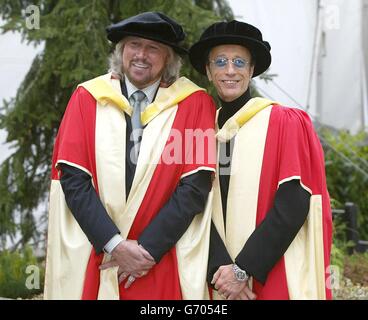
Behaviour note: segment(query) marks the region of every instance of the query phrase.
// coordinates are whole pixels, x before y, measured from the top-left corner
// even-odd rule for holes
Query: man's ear
[[[256,65],[252,64],[250,70],[250,81],[252,79],[254,71],[255,66]]]
[[[206,65],[206,73],[209,81],[212,81],[212,77],[210,72],[209,67],[210,66]]]

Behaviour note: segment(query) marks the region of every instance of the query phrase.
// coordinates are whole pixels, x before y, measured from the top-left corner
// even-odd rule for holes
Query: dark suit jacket
[[[195,215],[203,211],[211,186],[211,172],[203,170],[181,179],[173,194],[168,201],[139,237],[138,241],[154,258],[157,263],[162,257],[182,236],[192,221]],[[103,206],[94,189],[89,175],[79,169],[65,164],[61,164],[61,183],[65,196],[67,204],[75,218],[94,247],[97,253],[102,252],[103,248],[112,237],[120,232],[115,224],[111,219]],[[132,129],[130,117],[125,114],[127,122],[126,141],[126,197],[129,194],[134,176],[136,166],[131,160],[129,155],[133,145],[130,136]],[[121,89],[124,96],[127,97],[127,92],[125,83],[121,80]]]

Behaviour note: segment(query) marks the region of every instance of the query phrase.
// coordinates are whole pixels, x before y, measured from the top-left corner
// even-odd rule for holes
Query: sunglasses
[[[230,62],[237,68],[245,68],[247,64],[249,64],[250,63],[246,60],[242,58],[237,58],[229,59],[225,57],[219,57],[215,59],[210,61],[210,63],[214,64],[216,68],[223,68]]]

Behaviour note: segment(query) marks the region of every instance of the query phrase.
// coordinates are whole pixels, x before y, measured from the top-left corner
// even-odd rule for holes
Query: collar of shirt
[[[160,83],[161,79],[157,80],[156,82],[149,86],[142,89],[139,89],[131,83],[127,77],[125,75],[125,82],[127,90],[128,100],[134,92],[138,90],[140,90],[145,93],[146,97],[146,100],[147,104],[153,103],[152,102],[154,98]]]

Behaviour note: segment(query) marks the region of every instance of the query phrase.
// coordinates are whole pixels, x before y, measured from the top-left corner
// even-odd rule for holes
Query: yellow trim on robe
[[[247,112],[249,106],[252,106],[253,98],[251,103],[248,103],[232,117],[236,119],[250,119],[254,117],[254,121],[244,122],[240,128],[236,121],[227,121],[228,125],[236,122],[237,131],[230,132],[236,134],[234,140],[232,162],[230,174],[229,189],[227,203],[227,212],[225,224],[223,218],[222,203],[219,178],[221,168],[217,167],[218,174],[216,175],[214,183],[214,191],[213,214],[212,219],[229,253],[230,257],[234,260],[239,253],[254,230],[256,225],[256,219],[259,187],[259,183],[269,120],[272,108],[272,105],[257,110],[262,112],[254,113],[255,107],[251,108],[252,112]],[[212,297],[216,300],[224,300],[215,290]],[[225,132],[223,136],[230,137],[229,132]],[[218,143],[222,142],[218,137]],[[263,103],[263,106],[269,103]]]
[[[51,180],[50,193],[48,224],[46,268],[45,273],[44,294],[43,296],[45,300],[49,300],[53,299],[58,300],[64,299],[71,300],[76,300],[81,299],[83,290],[85,269],[88,263],[92,247],[86,236],[83,232],[70,211],[65,201],[65,197],[59,180]]]
[[[181,77],[175,81],[172,85],[167,88],[160,87],[154,102],[147,106],[141,114],[141,120],[143,125],[146,125],[164,110],[174,106],[196,91],[205,91],[205,89],[201,88],[185,77]],[[125,96],[111,86],[109,81],[111,77],[111,73],[110,73],[85,82],[79,85],[83,87],[92,94],[95,99],[103,105],[108,103],[112,103],[131,116],[133,110]]]
[[[284,255],[286,273],[289,296],[291,300],[326,300],[324,260],[323,230],[322,219],[322,199],[321,195],[312,195],[310,199],[310,209],[306,220],[287,250]],[[305,256],[305,260],[300,258]]]
[[[218,142],[226,142],[235,136],[228,196],[227,202],[226,233],[223,217],[219,177],[217,173],[214,183],[213,213],[212,218],[221,238],[226,246],[231,257],[234,260],[255,228],[257,211],[259,184],[263,161],[264,150],[272,106],[268,109],[266,108],[275,102],[264,99],[257,98],[257,100],[252,99],[230,119],[224,125],[217,135]],[[310,209],[306,220],[284,255],[285,267],[289,295],[290,299],[326,299],[325,288],[324,256],[323,247],[322,202],[321,195],[311,195],[310,202]],[[311,193],[310,189],[302,183],[299,176],[292,176],[279,182],[279,185],[292,179],[299,180],[302,187]],[[224,300],[215,290],[212,295],[215,300]],[[254,121],[248,121],[254,117]],[[221,168],[217,167],[218,173]]]
[[[271,100],[258,97],[250,99],[236,114],[226,121],[222,128],[218,131],[217,135],[217,139],[221,142],[225,142],[231,140],[238,132],[241,127],[252,118],[259,112],[267,107],[271,105],[276,104],[276,102]]]
[[[183,77],[167,89],[159,89],[158,95],[159,101],[157,105],[162,114],[154,114],[155,121],[148,123],[143,133],[141,149],[131,190],[128,198],[125,203],[125,161],[121,161],[125,156],[125,113],[131,112],[128,102],[123,96],[118,94],[119,84],[116,79],[111,79],[111,73],[81,84],[97,99],[96,126],[96,167],[100,198],[107,211],[120,230],[123,237],[126,237],[145,194],[163,150],[172,126],[177,110],[177,103],[192,93],[201,89]],[[65,202],[65,198],[58,180],[53,180],[51,185],[49,225],[48,236],[48,249],[45,280],[45,299],[80,299],[82,294],[85,272],[92,247],[85,235],[70,212]],[[202,215],[197,215],[187,230],[176,245],[179,272],[182,294],[184,299],[208,299],[208,291],[206,281],[212,202],[208,201],[205,211]],[[98,299],[119,299],[117,267],[101,271]],[[121,141],[117,144],[120,151],[112,147],[111,141]],[[113,188],[116,183],[121,184],[120,188]],[[105,255],[104,260],[110,259],[110,255]],[[125,112],[118,112],[117,106]],[[173,95],[170,99],[165,95]],[[111,179],[116,182],[111,185]]]
[[[155,118],[158,114],[164,110],[177,104],[193,93],[201,90],[205,91],[205,89],[201,88],[195,84],[185,77],[181,77],[170,86],[167,88],[159,88],[157,95],[154,102],[147,106],[141,114],[141,120],[143,125],[145,125]]]
[[[111,73],[106,74],[85,82],[78,85],[83,87],[99,102],[103,105],[110,103],[119,107],[123,111],[127,113],[127,114],[131,116],[133,110],[125,96],[118,91],[111,84]]]
[[[117,109],[111,106],[105,107],[98,104],[96,118],[96,159],[97,175],[101,200],[112,219],[120,231],[123,238],[127,238],[130,229],[145,195],[168,138],[176,113],[178,107],[174,106],[159,116],[156,123],[148,124],[143,132],[140,152],[133,181],[129,195],[125,202],[125,162],[119,159],[125,159],[125,126],[119,125],[125,123],[125,118],[123,122],[117,119],[118,115],[114,115]],[[119,288],[117,272],[117,267],[100,271],[100,283],[98,299],[119,299]],[[108,261],[112,257],[105,254],[103,262]],[[120,142],[121,148],[116,148],[116,141]],[[114,165],[106,166],[105,163],[114,163]]]

